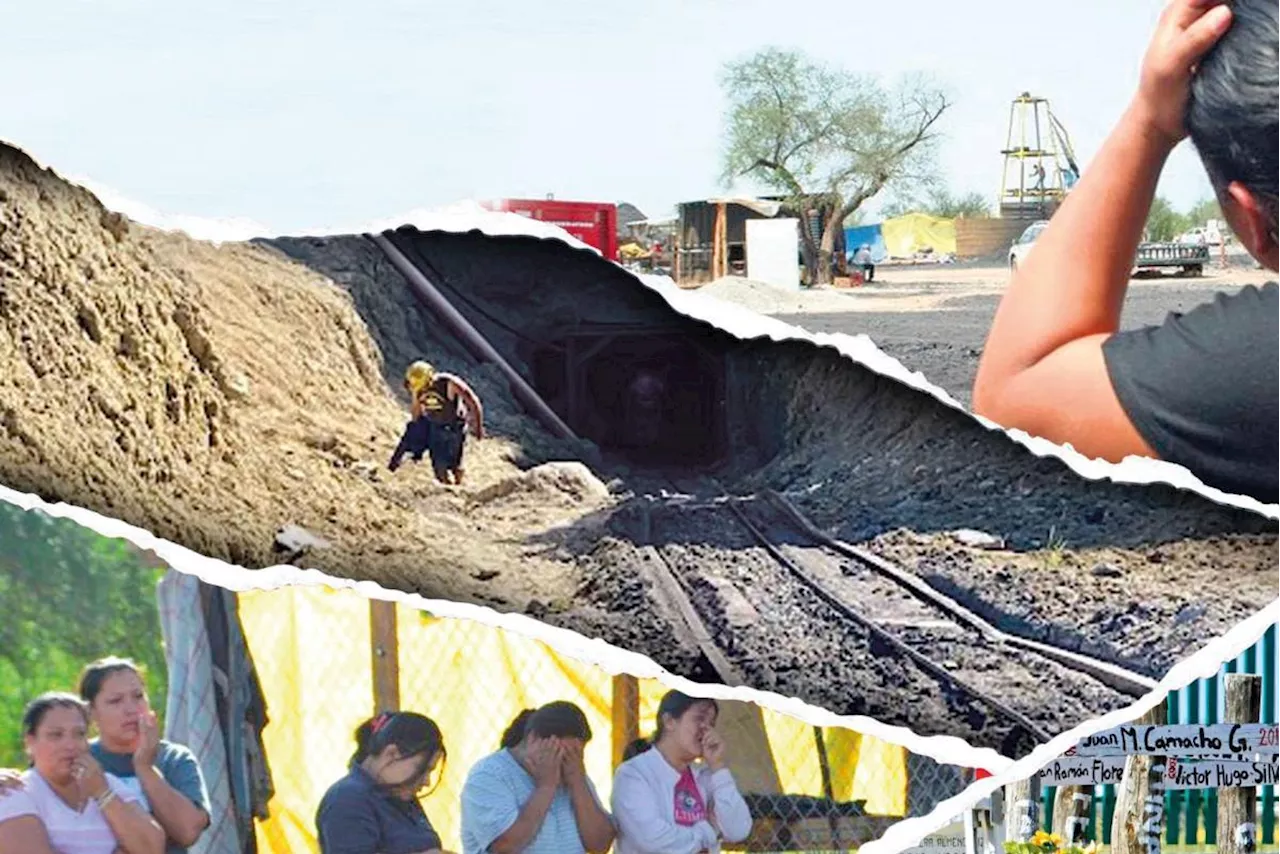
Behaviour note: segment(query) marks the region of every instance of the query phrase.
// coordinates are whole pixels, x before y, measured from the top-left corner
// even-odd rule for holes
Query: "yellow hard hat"
[[[424,361],[416,361],[407,368],[404,380],[412,392],[416,393],[431,383],[434,378],[435,370],[432,365]]]

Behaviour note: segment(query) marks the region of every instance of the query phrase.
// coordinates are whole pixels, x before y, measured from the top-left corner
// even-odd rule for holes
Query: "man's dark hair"
[[[1277,3],[1273,0],[1229,0],[1234,17],[1228,31],[1201,61],[1192,81],[1185,124],[1220,200],[1229,184],[1238,181],[1257,197],[1274,235],[1277,226],[1278,106],[1278,56]]]

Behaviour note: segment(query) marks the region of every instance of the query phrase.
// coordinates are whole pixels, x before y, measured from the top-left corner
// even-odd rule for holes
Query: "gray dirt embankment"
[[[197,551],[253,568],[277,563],[273,533],[283,525],[299,525],[331,543],[297,559],[298,564],[419,593],[528,613],[651,656],[680,673],[697,664],[637,575],[635,538],[612,497],[556,478],[526,478],[521,470],[549,460],[591,456],[592,448],[553,440],[519,409],[495,367],[476,365],[448,332],[414,304],[403,281],[375,247],[358,236],[216,246],[130,224],[13,149],[0,145],[0,482],[125,520]],[[672,312],[660,297],[614,266],[553,241],[435,233],[413,240],[462,309],[519,369],[528,371],[533,343],[573,323],[665,323],[725,358],[732,466],[720,475],[735,490],[768,486],[787,491],[816,522],[853,541],[887,538],[900,528],[931,539],[895,547],[898,560],[999,614],[1042,632],[1067,632],[1154,662],[1175,660],[1274,597],[1275,522],[1172,489],[1083,481],[1060,462],[1036,458],[1004,436],[829,351],[798,343],[744,342]],[[435,483],[425,465],[384,472],[406,416],[398,382],[405,363],[419,357],[463,374],[483,396],[494,438],[471,446],[466,488],[451,491]],[[738,561],[740,542],[711,528],[679,558],[684,572],[721,573],[768,610],[767,568]],[[757,638],[757,683],[794,689],[803,700],[835,705],[829,689],[792,674],[797,667],[823,674],[826,657],[783,635],[772,649]],[[978,528],[1005,538],[1016,551],[942,559],[945,530]],[[1123,566],[1123,586],[1103,576],[1081,584],[1081,569],[1103,551]],[[879,678],[846,683],[845,708],[872,701],[857,694],[887,689]],[[1125,614],[1169,621],[1130,643],[1137,629]],[[869,650],[851,643],[841,653],[881,674]],[[888,693],[883,709],[906,709],[912,698]],[[1190,588],[1204,608],[1185,607]]]

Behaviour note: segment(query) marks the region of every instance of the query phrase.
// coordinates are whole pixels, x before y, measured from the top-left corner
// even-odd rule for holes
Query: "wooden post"
[[[623,754],[628,745],[639,737],[639,687],[637,677],[625,674],[613,676],[612,683],[611,721],[612,747],[612,766],[615,771],[623,760]]]
[[[395,603],[382,600],[370,600],[370,617],[374,713],[400,710],[400,687],[399,682],[397,616]]]
[[[713,281],[727,275],[727,228],[726,224],[727,208],[724,202],[717,203],[715,223],[713,230],[713,242],[712,277]]]
[[[1052,828],[1063,837],[1064,843],[1083,847],[1089,842],[1086,838],[1093,795],[1093,786],[1063,786],[1056,789]]]
[[[1035,776],[1010,783],[1005,788],[1005,838],[1010,841],[1021,842],[1029,842],[1039,826],[1039,780]]]
[[[1111,854],[1159,854],[1164,823],[1164,789],[1165,757],[1135,755],[1127,757],[1125,770],[1117,800],[1112,827]],[[1138,725],[1165,725],[1167,721],[1167,703],[1163,701],[1136,721]]]
[[[1218,793],[1218,854],[1255,854],[1258,836],[1256,821],[1256,788],[1232,787],[1220,789]],[[1225,678],[1225,708],[1224,723],[1258,723],[1261,715],[1261,694],[1262,680],[1260,676],[1247,674],[1227,674]]]

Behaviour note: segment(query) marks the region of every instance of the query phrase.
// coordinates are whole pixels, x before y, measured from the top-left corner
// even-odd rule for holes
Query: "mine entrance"
[[[578,434],[635,464],[650,466],[709,466],[723,458],[727,444],[724,358],[707,343],[695,341],[696,332],[675,331],[670,327],[610,325],[577,329],[558,335],[552,345],[535,353],[532,359],[538,390]]]

